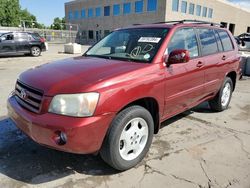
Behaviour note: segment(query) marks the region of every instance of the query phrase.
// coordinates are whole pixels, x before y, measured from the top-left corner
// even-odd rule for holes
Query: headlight
[[[56,95],[52,100],[49,107],[49,112],[58,114],[71,116],[78,117],[83,117],[92,116],[94,112],[99,98],[99,94],[97,93],[83,93],[81,94],[64,94]]]

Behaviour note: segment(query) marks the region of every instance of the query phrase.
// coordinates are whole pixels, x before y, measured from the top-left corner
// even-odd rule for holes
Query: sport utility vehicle
[[[144,157],[148,151],[153,137],[159,130],[161,122],[169,118],[208,100],[212,110],[221,111],[227,109],[234,89],[239,71],[239,64],[240,58],[235,40],[228,30],[203,22],[179,21],[181,22],[164,23],[145,25],[139,25],[114,31],[87,51],[83,56],[59,61],[28,70],[20,75],[16,83],[15,91],[11,94],[8,100],[8,107],[9,115],[14,121],[18,127],[38,143],[49,147],[68,152],[83,154],[100,152],[103,159],[110,165],[119,170],[126,170],[138,164]]]
[[[9,33],[5,33],[0,36],[0,56],[3,55],[25,54],[28,54],[36,57],[40,56],[41,52],[46,50],[45,39],[41,37],[38,33],[20,32],[7,32]]]

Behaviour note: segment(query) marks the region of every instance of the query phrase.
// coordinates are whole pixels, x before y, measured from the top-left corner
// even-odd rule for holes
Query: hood
[[[52,96],[56,94],[74,93],[83,92],[89,87],[93,88],[93,85],[102,82],[106,80],[111,79],[144,67],[149,64],[142,63],[126,62],[127,61],[111,60],[98,58],[88,57],[79,57],[75,58],[71,58],[50,63],[39,66],[28,70],[21,74],[19,78],[21,82],[31,86],[38,89],[43,90],[46,96]]]

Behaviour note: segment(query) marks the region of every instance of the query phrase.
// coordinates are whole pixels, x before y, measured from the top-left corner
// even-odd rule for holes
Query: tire
[[[218,93],[215,98],[209,101],[210,108],[214,111],[220,112],[226,110],[228,107],[231,100],[233,89],[233,83],[231,79],[232,78],[226,77],[219,92]]]
[[[36,46],[33,46],[31,49],[31,56],[36,57],[40,56],[41,55],[41,51],[40,47]]]
[[[154,124],[153,119],[150,113],[144,108],[140,106],[132,106],[125,109],[118,114],[113,120],[105,138],[101,149],[100,154],[103,160],[115,169],[122,171],[129,169],[135,166],[144,158],[148,151],[152,142],[153,135],[154,131]]]

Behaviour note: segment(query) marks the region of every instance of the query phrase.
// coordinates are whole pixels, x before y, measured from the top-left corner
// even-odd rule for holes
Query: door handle
[[[226,56],[224,54],[222,57],[222,60],[226,60]]]
[[[204,65],[204,63],[200,61],[201,62],[198,62],[196,66],[199,68],[203,67]]]

